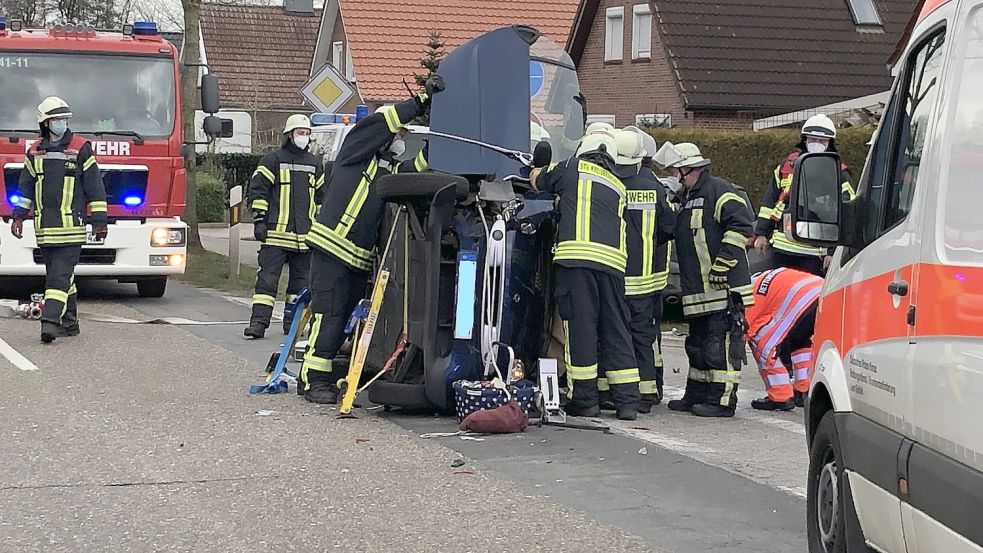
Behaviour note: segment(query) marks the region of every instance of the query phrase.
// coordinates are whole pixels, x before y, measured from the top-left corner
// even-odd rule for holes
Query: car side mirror
[[[796,162],[793,174],[793,181],[789,198],[790,207],[783,216],[783,229],[787,237],[796,241],[818,246],[834,246],[839,243],[841,235],[842,208],[841,201],[841,161],[836,153],[825,152],[802,155]]]

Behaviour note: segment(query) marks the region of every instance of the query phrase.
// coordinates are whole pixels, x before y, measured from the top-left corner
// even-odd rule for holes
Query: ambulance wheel
[[[149,279],[141,280],[137,282],[138,295],[142,298],[159,298],[164,296],[167,284],[167,276],[163,277],[157,277]]]
[[[809,553],[847,553],[845,502],[848,500],[841,445],[834,419],[834,411],[826,412],[818,426],[809,451],[810,459],[808,475],[807,500],[807,529]]]
[[[442,189],[449,185],[456,185],[458,197],[466,197],[469,190],[469,182],[464,178],[459,176],[436,172],[427,172],[423,173],[407,173],[392,175],[386,175],[378,179],[376,183],[376,192],[379,197],[385,200],[397,203],[407,200],[429,199]]]

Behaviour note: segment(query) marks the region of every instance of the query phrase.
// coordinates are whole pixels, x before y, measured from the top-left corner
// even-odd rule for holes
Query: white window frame
[[[645,59],[651,59],[652,41],[653,43],[652,15],[650,5],[647,3],[633,6],[632,10],[633,16],[632,39],[632,60]],[[641,32],[642,24],[647,20],[648,30],[647,42],[644,39]]]
[[[853,19],[856,25],[864,27],[882,27],[883,25],[876,3],[872,0],[846,0]]]
[[[613,126],[616,126],[616,116],[612,114],[591,114],[586,117],[586,124],[589,125],[593,123],[598,122],[607,123]]]
[[[343,67],[344,43],[341,41],[334,41],[332,44],[332,65],[339,73],[343,73]]]
[[[345,69],[345,78],[350,82],[356,82],[356,78],[354,65],[352,60],[350,44],[346,44],[345,52],[346,56]]]
[[[605,50],[604,61],[620,61],[623,59],[624,47],[624,7],[607,8],[605,15]]]

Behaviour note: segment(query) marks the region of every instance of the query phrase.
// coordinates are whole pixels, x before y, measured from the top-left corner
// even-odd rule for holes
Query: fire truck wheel
[[[138,281],[137,284],[138,293],[141,298],[159,298],[164,296],[166,289],[167,281],[167,277],[155,277],[155,278]]]

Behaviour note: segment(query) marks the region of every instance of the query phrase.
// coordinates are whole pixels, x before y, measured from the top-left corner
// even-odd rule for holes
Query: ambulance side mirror
[[[782,223],[786,237],[804,243],[819,246],[835,246],[840,242],[842,217],[841,190],[841,162],[837,153],[825,152],[804,155],[798,158],[795,165],[789,199],[790,209],[786,210]]]

